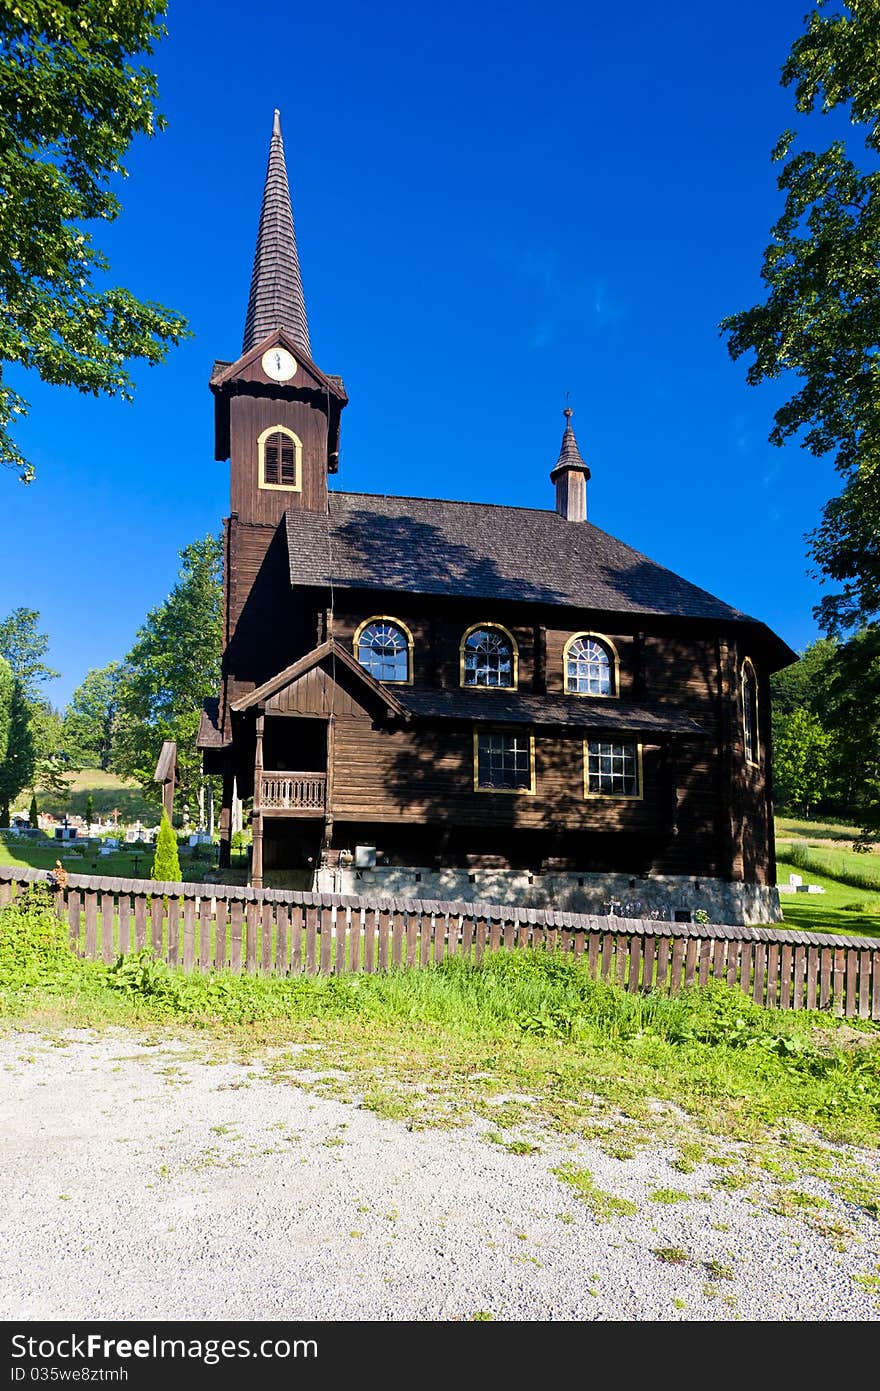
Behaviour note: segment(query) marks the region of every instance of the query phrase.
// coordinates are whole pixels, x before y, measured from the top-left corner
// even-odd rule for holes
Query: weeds
[[[599,1220],[603,1220],[613,1216],[622,1216],[633,1215],[638,1211],[637,1204],[628,1199],[618,1197],[595,1187],[590,1170],[578,1168],[571,1164],[565,1164],[550,1171],[563,1182],[573,1187],[578,1196],[586,1202]]]

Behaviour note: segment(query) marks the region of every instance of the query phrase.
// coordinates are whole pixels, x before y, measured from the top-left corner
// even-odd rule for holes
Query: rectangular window
[[[478,790],[510,792],[534,792],[533,759],[533,738],[527,734],[476,732],[475,737],[475,785]]]
[[[641,773],[640,746],[634,742],[591,741],[586,743],[586,795],[637,798],[641,796]]]

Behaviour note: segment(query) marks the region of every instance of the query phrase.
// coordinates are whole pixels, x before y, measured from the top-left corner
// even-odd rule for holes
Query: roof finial
[[[242,352],[246,353],[278,329],[283,329],[301,352],[311,358],[311,350],[281,131],[280,112],[275,109],[272,135],[255,253]]]

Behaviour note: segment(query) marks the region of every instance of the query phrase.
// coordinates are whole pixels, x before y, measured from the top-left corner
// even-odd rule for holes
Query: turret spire
[[[275,110],[274,119],[253,267],[242,351],[247,352],[278,328],[284,329],[301,352],[311,358],[311,350],[284,153],[279,111]]]
[[[586,484],[590,477],[590,472],[581,455],[571,423],[572,409],[567,405],[563,412],[566,422],[559,457],[550,477],[556,486],[556,511],[568,521],[585,521],[587,516],[586,505]]]

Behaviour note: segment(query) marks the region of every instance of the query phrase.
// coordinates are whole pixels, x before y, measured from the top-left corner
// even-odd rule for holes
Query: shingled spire
[[[591,477],[590,471],[581,456],[571,422],[573,411],[569,406],[563,411],[566,421],[559,458],[549,477],[556,484],[556,511],[568,521],[585,521],[587,516],[586,499],[586,483]]]
[[[284,153],[279,111],[275,110],[274,119],[253,267],[242,351],[247,352],[277,329],[284,329],[302,353],[311,358],[311,350]]]

